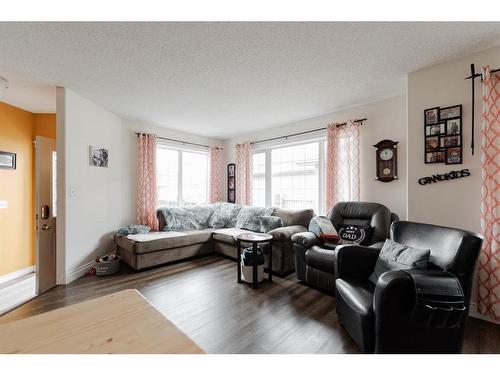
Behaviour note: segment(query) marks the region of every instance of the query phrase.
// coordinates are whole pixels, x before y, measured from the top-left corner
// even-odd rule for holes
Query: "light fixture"
[[[9,84],[8,80],[1,76],[0,77],[0,87],[4,89],[8,89],[9,88]]]

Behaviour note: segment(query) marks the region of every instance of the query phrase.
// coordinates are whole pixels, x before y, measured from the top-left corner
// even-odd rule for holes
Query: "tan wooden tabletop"
[[[116,293],[76,304],[24,319],[0,324],[0,353],[40,353],[89,354],[110,353],[123,354],[132,353],[143,354],[147,353],[198,354],[205,352],[157,310],[135,289],[128,289]]]

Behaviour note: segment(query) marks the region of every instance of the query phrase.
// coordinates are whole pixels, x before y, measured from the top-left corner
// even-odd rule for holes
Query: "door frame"
[[[38,226],[39,222],[38,216],[40,213],[40,189],[39,182],[40,164],[38,142],[41,139],[46,139],[54,142],[54,150],[57,156],[57,144],[55,139],[41,136],[35,136],[34,141],[34,148],[35,152],[34,159],[35,159],[34,166],[35,171],[34,176],[35,197],[34,206],[35,230],[35,266],[34,264],[35,272],[35,294],[39,296],[40,275],[48,272],[40,272],[40,247]],[[57,285],[57,258],[58,254],[57,249],[57,221],[54,217],[54,265],[52,270],[53,274],[54,285],[51,288]],[[50,192],[51,198],[53,193],[52,172],[53,171],[52,158],[51,159],[51,164],[50,169],[51,173],[50,180]],[[53,209],[51,200],[50,209],[50,216],[52,216]],[[57,166],[56,164],[56,179],[57,177]],[[56,190],[57,188],[57,180],[56,182]]]

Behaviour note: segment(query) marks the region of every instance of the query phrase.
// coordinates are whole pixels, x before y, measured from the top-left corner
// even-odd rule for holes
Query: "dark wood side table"
[[[257,289],[258,284],[257,279],[257,251],[259,243],[268,243],[268,281],[272,282],[272,242],[273,236],[268,234],[260,233],[244,233],[236,236],[237,246],[237,282],[241,284],[241,243],[243,242],[252,244],[253,258],[253,288]]]

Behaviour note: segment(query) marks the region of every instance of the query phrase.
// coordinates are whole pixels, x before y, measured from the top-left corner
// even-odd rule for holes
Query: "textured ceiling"
[[[471,53],[485,46],[500,35],[500,23],[331,23],[0,23],[0,77],[6,69],[38,78],[49,84],[68,87],[122,116],[206,136],[225,138],[239,133],[263,129],[323,114],[341,108],[403,93],[405,73],[449,59]]]
[[[0,76],[5,77],[8,81],[8,89],[4,89],[4,87],[0,85],[0,101],[23,109],[33,113],[54,113],[56,110],[56,93],[55,86],[47,84],[38,80],[23,74],[17,74],[5,69],[0,68]],[[0,61],[2,60],[0,56]]]

